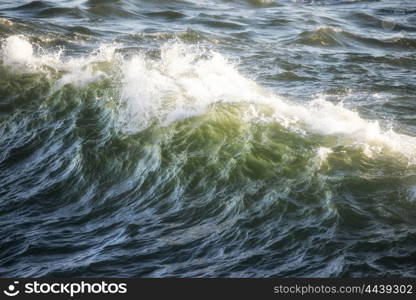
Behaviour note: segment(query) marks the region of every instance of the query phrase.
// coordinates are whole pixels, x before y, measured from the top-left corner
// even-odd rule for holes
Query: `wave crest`
[[[178,120],[205,113],[214,103],[226,103],[241,104],[245,118],[242,122],[276,122],[302,135],[314,134],[334,137],[335,142],[322,146],[329,147],[344,146],[361,147],[366,155],[371,156],[378,153],[394,152],[404,155],[409,163],[415,164],[416,138],[389,130],[383,130],[378,121],[370,121],[363,118],[356,112],[346,108],[341,104],[334,104],[326,100],[324,95],[305,104],[299,104],[267,91],[252,80],[241,74],[234,63],[217,52],[196,46],[185,45],[177,42],[165,44],[160,50],[160,55],[156,58],[137,51],[129,57],[116,56],[116,46],[103,46],[90,55],[78,58],[62,58],[62,52],[36,54],[32,45],[24,36],[11,36],[3,41],[2,52],[4,65],[24,65],[33,71],[41,70],[45,66],[63,72],[57,81],[58,87],[67,84],[79,86],[86,85],[104,76],[114,81],[119,90],[119,101],[124,108],[121,113],[120,121],[125,132],[136,132],[142,130],[155,123],[165,127]],[[115,75],[106,69],[95,66],[101,62],[115,65],[113,69],[117,70]],[[263,108],[268,106],[268,114]]]

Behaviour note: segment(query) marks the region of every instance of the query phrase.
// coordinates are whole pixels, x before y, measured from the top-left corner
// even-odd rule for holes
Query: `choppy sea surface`
[[[330,277],[416,277],[416,2],[400,0],[361,1],[347,0],[300,1],[282,0],[170,0],[93,0],[41,1],[3,0],[0,4],[0,276],[5,277]]]

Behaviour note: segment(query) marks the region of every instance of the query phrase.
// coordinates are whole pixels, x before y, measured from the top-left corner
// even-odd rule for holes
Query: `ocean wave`
[[[4,64],[18,69],[22,65],[33,71],[43,70],[47,72],[51,69],[62,73],[56,83],[58,87],[67,84],[79,86],[87,85],[103,77],[108,77],[119,81],[120,102],[124,107],[121,119],[124,131],[133,133],[144,129],[155,123],[165,126],[182,119],[203,114],[215,103],[242,103],[251,105],[251,116],[248,120],[252,122],[276,122],[301,134],[314,134],[337,137],[335,145],[363,146],[368,155],[385,151],[396,152],[406,156],[410,164],[414,162],[414,154],[416,150],[416,138],[382,129],[378,121],[369,121],[364,119],[356,112],[337,104],[326,101],[324,96],[314,100],[306,105],[297,104],[276,94],[272,94],[252,80],[243,76],[234,64],[219,53],[196,46],[191,46],[179,43],[167,43],[160,50],[160,58],[152,58],[143,53],[136,53],[128,59],[116,54],[116,46],[103,46],[91,55],[78,58],[62,58],[62,51],[50,53],[36,53],[32,44],[24,36],[11,36],[4,40],[2,47]],[[117,65],[111,69],[118,75],[109,73],[103,66],[99,66],[100,62]],[[268,106],[272,111],[271,115],[264,116],[261,106]]]
[[[416,47],[416,40],[412,38],[407,37],[402,34],[391,35],[382,39],[364,36],[359,35],[336,27],[328,26],[319,26],[314,30],[300,33],[298,38],[292,43],[321,47],[344,47],[348,48],[353,47],[369,47],[379,49],[384,49],[400,51],[409,51]]]

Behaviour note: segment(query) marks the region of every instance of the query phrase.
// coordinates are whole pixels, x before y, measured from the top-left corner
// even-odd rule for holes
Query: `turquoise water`
[[[415,115],[416,55],[416,5],[410,1],[227,1],[223,0],[195,1],[93,1],[1,1],[0,13],[0,276],[15,277],[275,277],[414,277],[416,273],[416,119]]]

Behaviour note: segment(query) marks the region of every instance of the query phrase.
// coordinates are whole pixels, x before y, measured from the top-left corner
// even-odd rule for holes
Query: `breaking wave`
[[[342,102],[335,104],[326,100],[323,94],[306,104],[295,103],[278,95],[269,92],[254,81],[240,74],[235,63],[214,51],[170,41],[161,47],[158,57],[151,57],[146,53],[136,52],[126,57],[117,52],[119,45],[104,45],[88,56],[77,58],[63,56],[64,49],[48,53],[39,46],[33,45],[25,36],[11,36],[2,41],[3,63],[21,72],[37,72],[54,72],[59,74],[55,83],[57,87],[69,84],[80,87],[104,78],[117,82],[119,99],[113,99],[123,107],[119,117],[125,132],[136,132],[144,129],[155,123],[164,126],[181,119],[203,114],[214,104],[221,103],[242,104],[244,121],[257,122],[275,122],[302,135],[316,134],[335,138],[330,147],[347,146],[361,148],[367,156],[385,152],[398,153],[405,156],[409,164],[414,164],[416,148],[416,138],[394,132],[392,129],[383,129],[378,121],[364,120],[358,113],[343,106]]]

